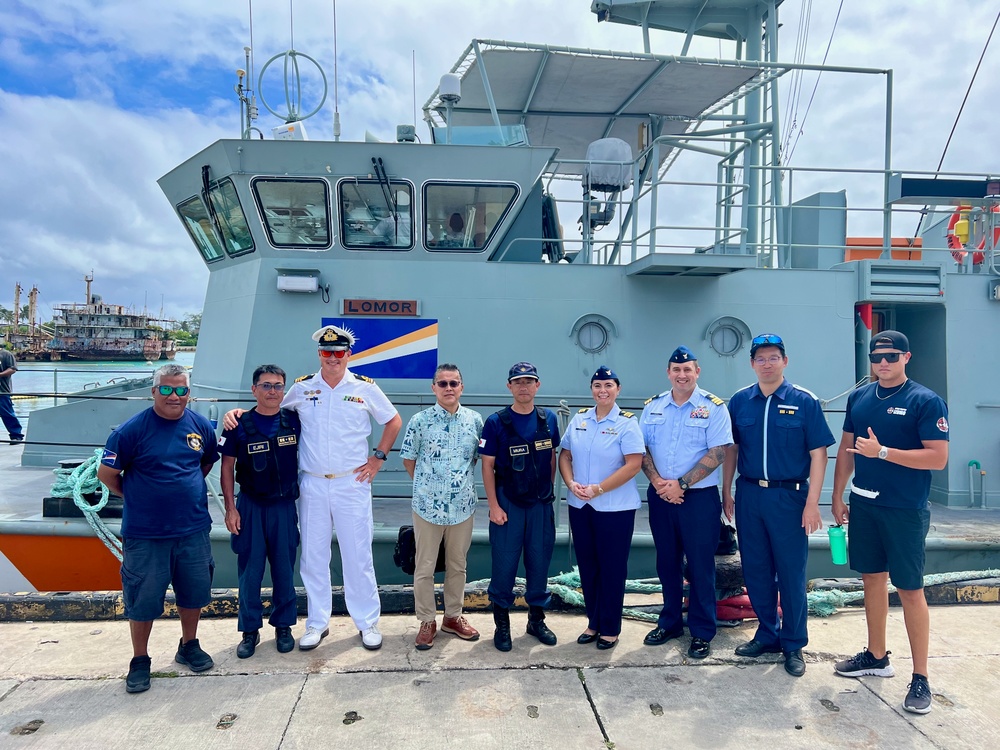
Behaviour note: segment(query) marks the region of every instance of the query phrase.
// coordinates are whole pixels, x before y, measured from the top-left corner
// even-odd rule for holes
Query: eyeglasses
[[[435,385],[440,388],[447,388],[449,387],[455,389],[461,386],[463,382],[456,380],[440,380],[435,382]]]
[[[173,386],[161,385],[157,387],[158,393],[162,396],[168,397],[172,394],[176,393],[177,396],[182,397],[187,396],[190,391],[190,386]]]
[[[254,387],[259,388],[266,392],[275,391],[283,391],[285,387],[284,383],[278,383],[265,382],[261,383],[257,383]]]
[[[897,363],[902,355],[902,352],[884,352],[882,353],[875,353],[869,354],[869,359],[872,364],[879,364],[884,358],[887,363]]]
[[[776,355],[771,356],[766,358],[762,357],[755,358],[753,361],[755,365],[762,366],[766,364],[775,365],[779,364],[784,359],[780,356]]]
[[[783,341],[777,334],[762,334],[753,338],[751,342],[751,347],[758,347],[764,345],[768,345],[783,346]]]
[[[340,359],[344,357],[347,353],[347,349],[335,350],[319,350],[319,355],[323,358],[329,359],[331,356]]]

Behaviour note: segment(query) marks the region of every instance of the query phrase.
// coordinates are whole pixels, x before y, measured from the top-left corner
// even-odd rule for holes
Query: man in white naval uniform
[[[369,378],[352,373],[347,367],[355,340],[352,331],[328,325],[311,336],[318,344],[320,372],[294,382],[280,406],[297,411],[302,427],[299,455],[300,484],[299,517],[301,540],[300,574],[306,589],[308,610],[305,633],[298,642],[301,650],[314,649],[327,634],[332,607],[330,566],[332,533],[336,530],[341,555],[346,605],[366,649],[379,649],[383,640],[378,627],[380,604],[372,556],[373,527],[371,482],[382,466],[401,428],[401,417],[379,387]],[[384,427],[374,454],[368,456],[368,438],[372,431],[371,417]]]

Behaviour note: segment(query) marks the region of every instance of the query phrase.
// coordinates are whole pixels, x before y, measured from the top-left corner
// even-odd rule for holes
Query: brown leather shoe
[[[416,650],[426,650],[431,648],[437,631],[436,621],[426,621],[421,623],[419,631],[415,641]]]
[[[454,618],[445,617],[442,622],[441,631],[453,634],[464,640],[475,641],[479,639],[480,633],[467,621],[465,617],[460,615]]]

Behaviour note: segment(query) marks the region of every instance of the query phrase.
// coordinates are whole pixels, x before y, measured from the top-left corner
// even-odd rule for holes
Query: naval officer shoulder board
[[[356,373],[351,374],[357,379],[369,383],[373,384],[376,382],[372,378]]]
[[[293,383],[298,383],[315,377],[316,373],[304,375],[294,379]]]

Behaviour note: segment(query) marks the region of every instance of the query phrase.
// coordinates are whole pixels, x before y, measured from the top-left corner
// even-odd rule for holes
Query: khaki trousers
[[[454,618],[463,614],[467,554],[471,544],[474,515],[457,525],[439,525],[430,523],[414,512],[413,521],[416,546],[414,581],[413,587],[415,612],[418,620],[424,622],[435,620],[437,611],[434,588],[434,571],[442,540],[444,539],[446,567],[444,586],[444,597],[445,617]]]

